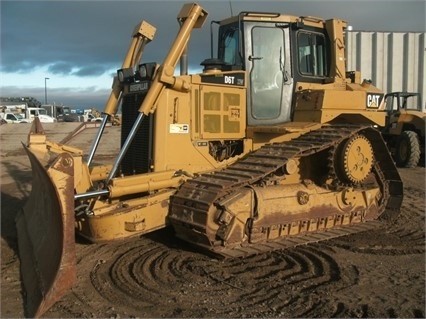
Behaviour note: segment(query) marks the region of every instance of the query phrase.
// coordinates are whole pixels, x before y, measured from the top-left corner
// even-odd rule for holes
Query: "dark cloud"
[[[47,67],[48,72],[56,75],[69,76],[85,77],[94,76],[99,76],[103,74],[110,69],[104,64],[90,64],[79,67],[79,68],[72,64],[67,62],[57,62],[52,64]]]
[[[147,46],[142,60],[149,62],[162,62],[178,30],[177,16],[184,1],[4,1],[0,1],[1,23],[0,39],[1,57],[0,71],[7,73],[25,73],[37,68],[45,67],[53,74],[78,76],[82,77],[95,76],[120,68],[130,42],[132,29],[143,19],[156,27],[157,31],[154,41]],[[425,0],[361,0],[351,1],[299,0],[263,1],[240,0],[224,1],[214,0],[198,2],[209,12],[209,17],[202,30],[194,30],[189,47],[190,68],[199,68],[199,63],[210,56],[210,21],[222,19],[242,11],[260,11],[277,12],[295,15],[308,15],[329,18],[339,17],[345,20],[357,30],[380,31],[405,31],[425,32]],[[105,83],[109,89],[111,83]]]
[[[152,24],[158,24],[160,20],[163,30],[156,32],[167,36],[157,42],[161,48],[168,45],[169,31],[177,29],[177,22],[174,18],[179,10],[181,3],[171,2],[172,7],[162,2],[136,1],[31,1],[1,1],[1,37],[2,59],[1,70],[5,72],[16,72],[24,68],[27,72],[29,67],[34,68],[55,63],[57,61],[64,61],[71,64],[75,68],[79,69],[90,63],[102,63],[119,67],[122,59],[126,53],[134,26],[143,18],[147,19]],[[166,14],[165,8],[170,8],[170,15]],[[159,54],[158,58],[163,58],[165,54]],[[164,52],[163,49],[156,52]]]
[[[98,65],[90,65],[83,67],[72,73],[72,75],[83,77],[90,76],[96,76],[104,74],[107,70],[105,67],[106,66]]]
[[[73,65],[67,62],[57,62],[48,66],[48,72],[58,75],[69,75],[72,73]]]
[[[143,18],[158,28],[154,42],[147,47],[146,59],[161,62],[178,28],[176,16],[185,1],[1,1],[1,42],[2,56],[1,71],[11,72],[48,65],[53,69],[60,68],[68,63],[71,68],[79,69],[86,76],[87,65],[102,64],[119,67],[128,47],[134,26]],[[198,2],[210,13],[209,20],[202,31],[196,30],[193,35],[190,54],[197,59],[195,63],[201,62],[209,53],[209,29],[208,24],[211,19],[222,19],[232,14],[247,10],[279,12],[297,15],[312,15],[326,18],[339,17],[345,19],[357,30],[384,31],[424,31],[425,13],[425,2],[421,0],[383,1],[328,1],[320,0],[302,1],[235,1],[226,1],[202,1]],[[98,68],[92,67],[93,72],[100,72]]]

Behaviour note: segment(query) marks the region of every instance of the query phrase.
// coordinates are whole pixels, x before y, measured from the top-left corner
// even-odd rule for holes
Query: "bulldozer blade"
[[[24,291],[25,311],[25,317],[40,317],[60,298],[71,288],[76,279],[75,231],[74,210],[74,164],[72,156],[67,153],[63,153],[57,157],[47,171],[32,152],[25,145],[24,147],[31,163],[33,179],[32,191],[24,207],[18,214],[16,220],[21,277]]]

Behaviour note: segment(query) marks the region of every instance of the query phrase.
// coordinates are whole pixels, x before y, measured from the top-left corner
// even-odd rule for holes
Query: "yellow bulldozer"
[[[188,75],[188,42],[194,29],[202,27],[208,16],[207,11],[194,2],[183,6],[177,17],[180,28],[162,64],[141,62],[145,47],[154,39],[156,29],[146,21],[139,23],[134,30],[128,52],[114,79],[110,97],[105,107],[103,121],[87,155],[73,148],[48,142],[39,123],[35,123],[26,148],[33,170],[33,189],[26,205],[17,217],[17,226],[23,285],[26,292],[26,315],[39,317],[75,283],[75,233],[95,243],[137,236],[170,226],[177,237],[208,253],[230,258],[243,258],[248,255],[320,241],[377,227],[378,220],[397,216],[402,200],[402,182],[381,134],[376,128],[385,126],[384,93],[367,81],[362,81],[359,72],[345,71],[345,21],[338,19],[325,20],[312,16],[300,17],[277,13],[243,12],[221,21],[212,21],[212,39],[217,39],[217,52],[201,63],[203,72]],[[121,149],[110,165],[95,165],[93,160],[108,117],[114,116],[121,104]],[[41,161],[49,151],[57,153],[47,167]],[[175,72],[180,62],[180,74]]]

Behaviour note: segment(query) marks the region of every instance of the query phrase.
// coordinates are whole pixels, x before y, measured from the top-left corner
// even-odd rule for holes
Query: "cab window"
[[[238,28],[234,27],[228,27],[227,29],[223,28],[220,33],[219,50],[219,59],[221,59],[227,64],[237,66],[241,65],[241,59],[239,53],[239,35]]]
[[[328,68],[327,65],[326,52],[325,39],[324,35],[317,33],[301,31],[299,32],[297,37],[298,51],[299,73],[305,76],[326,77]]]

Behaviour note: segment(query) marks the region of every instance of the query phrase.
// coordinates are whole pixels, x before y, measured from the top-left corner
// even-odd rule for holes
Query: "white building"
[[[417,32],[379,32],[357,31],[348,31],[346,40],[347,48],[347,71],[360,71],[362,79],[371,80],[374,85],[381,89],[386,93],[398,91],[420,92],[422,96],[422,106],[426,109],[426,50],[425,33]]]

